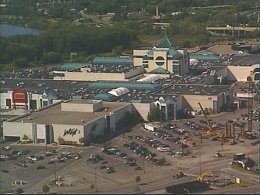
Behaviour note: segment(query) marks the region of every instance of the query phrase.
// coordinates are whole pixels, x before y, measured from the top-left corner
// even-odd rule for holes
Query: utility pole
[[[97,168],[95,166],[95,191],[97,195],[97,175],[96,170]]]
[[[200,144],[199,147],[199,172],[200,176],[202,173],[201,160],[201,155]]]
[[[143,172],[145,175],[145,166],[144,155],[143,158]]]
[[[55,177],[54,175],[55,182],[55,186],[57,181],[56,168],[56,162],[55,161],[53,162],[54,168],[54,173]]]

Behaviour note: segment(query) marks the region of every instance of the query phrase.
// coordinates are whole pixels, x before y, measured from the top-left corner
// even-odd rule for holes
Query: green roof
[[[95,88],[104,89],[104,88],[113,89],[120,87],[124,87],[128,89],[132,89],[147,90],[151,90],[153,91],[159,89],[159,84],[152,83],[146,82],[120,82],[99,81],[92,83],[88,86],[91,88]]]
[[[220,59],[219,55],[214,52],[208,51],[206,51],[201,53],[195,54],[190,54],[190,59],[194,59],[206,61],[215,61],[220,60]]]
[[[71,71],[79,69],[85,66],[86,66],[86,64],[80,63],[66,63],[64,64],[59,66],[54,70],[67,71]]]
[[[154,45],[158,48],[171,48],[172,47],[171,42],[170,42],[168,37],[166,33],[165,33],[164,37],[160,40],[159,41],[159,42]]]
[[[96,64],[105,65],[132,65],[133,63],[133,58],[129,56],[122,56],[118,57],[96,57],[92,60],[92,64],[98,65]]]
[[[96,95],[95,94],[94,99],[98,100],[109,101],[110,102],[115,100],[119,98],[110,94],[107,94],[101,93]]]
[[[154,69],[151,71],[150,72],[150,73],[154,73],[161,74],[167,73],[167,71],[163,68],[161,67],[157,67],[159,68]]]

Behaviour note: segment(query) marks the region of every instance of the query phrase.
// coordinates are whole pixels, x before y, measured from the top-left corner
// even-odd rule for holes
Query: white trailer
[[[149,131],[152,131],[153,132],[157,130],[157,125],[153,124],[151,124],[145,123],[144,126],[145,129]]]

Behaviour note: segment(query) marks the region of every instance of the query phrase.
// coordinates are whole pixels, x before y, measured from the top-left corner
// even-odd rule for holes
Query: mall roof
[[[174,85],[170,85],[165,88],[164,88],[157,92],[157,94],[164,95],[162,94],[166,94],[170,96],[185,95],[206,95],[210,96],[213,95],[218,95],[223,92],[231,90],[229,85],[207,85],[189,84],[172,84]]]
[[[92,64],[97,65],[132,65],[133,63],[133,58],[129,56],[120,56],[118,57],[96,57],[92,60]]]
[[[78,63],[66,63],[64,64],[59,66],[55,68],[55,71],[74,71],[86,66],[88,64]]]
[[[109,101],[107,102],[112,102],[118,99],[118,97],[111,94],[107,94],[101,93],[96,95],[95,94],[94,99],[98,100]]]
[[[237,65],[241,66],[246,65],[244,66],[249,65],[260,64],[260,54],[239,54],[237,55],[233,55],[230,60],[231,60],[230,63],[232,65]]]
[[[200,61],[216,61],[220,60],[220,59],[219,55],[214,52],[208,51],[202,51],[204,52],[190,54],[190,59],[196,59]]]
[[[102,89],[107,88],[112,89],[120,87],[124,87],[128,89],[132,89],[149,90],[155,90],[160,88],[159,84],[150,83],[146,82],[127,82],[129,81],[123,82],[116,82],[102,81],[99,81],[89,84],[89,87],[92,88],[97,88]]]
[[[16,120],[16,122],[30,123],[43,124],[55,124],[76,125],[83,125],[88,123],[94,120],[98,117],[101,117],[107,115],[116,110],[127,104],[128,103],[118,103],[120,102],[115,103],[103,102],[103,108],[107,108],[106,109],[94,113],[90,112],[85,112],[65,111],[61,111],[61,104],[57,104],[50,107],[46,109],[41,110],[37,112],[32,112],[30,116],[31,117],[26,116],[22,118]]]

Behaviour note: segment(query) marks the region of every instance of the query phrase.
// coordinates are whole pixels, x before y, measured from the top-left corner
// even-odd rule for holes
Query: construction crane
[[[215,139],[220,140],[224,137],[224,133],[222,132],[215,132],[212,128],[209,120],[201,104],[199,103],[201,102],[198,103],[203,114],[207,124],[208,130],[205,131],[201,133],[202,138],[207,138],[211,137],[212,138],[217,138]]]
[[[203,138],[207,138],[212,136],[215,135],[215,132],[212,130],[211,125],[207,116],[206,115],[206,114],[201,104],[199,103],[201,102],[198,103],[203,114],[205,119],[206,119],[206,123],[207,123],[208,130],[205,130],[204,133],[203,131],[201,135]]]

